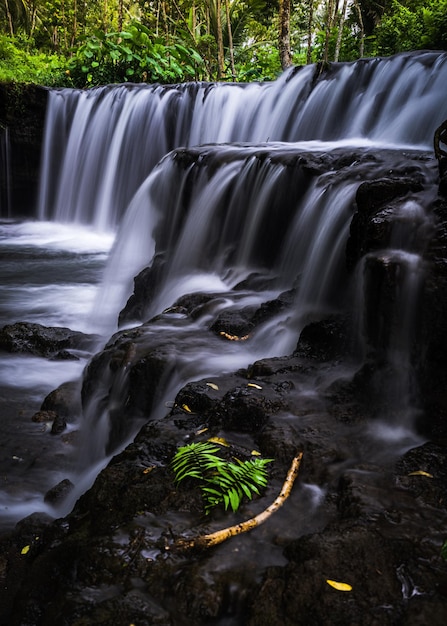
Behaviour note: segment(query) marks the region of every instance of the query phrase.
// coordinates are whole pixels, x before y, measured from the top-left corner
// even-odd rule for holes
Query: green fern
[[[172,461],[171,466],[175,474],[175,479],[177,483],[187,478],[199,480],[206,514],[214,507],[223,504],[226,510],[231,507],[234,512],[238,509],[244,497],[251,499],[267,485],[268,477],[266,466],[273,459],[263,459],[257,458],[244,461],[237,459],[233,462],[222,459],[219,455],[221,448],[209,442],[197,442],[179,448]]]

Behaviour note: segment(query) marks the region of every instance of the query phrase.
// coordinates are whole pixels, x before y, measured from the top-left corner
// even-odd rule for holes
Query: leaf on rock
[[[212,437],[207,440],[207,441],[221,445],[225,447],[230,447],[230,445],[225,438],[217,437]]]
[[[408,474],[408,476],[423,476],[431,478],[433,478],[433,475],[429,473],[422,470],[417,470]]]
[[[326,581],[330,586],[339,591],[350,591],[352,590],[352,586],[347,583],[335,581],[333,580],[327,579]]]
[[[262,389],[262,386],[259,385],[254,383],[248,383],[247,386],[253,388],[260,390]]]

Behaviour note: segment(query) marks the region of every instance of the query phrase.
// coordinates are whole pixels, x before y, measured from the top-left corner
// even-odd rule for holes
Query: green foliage
[[[203,62],[202,57],[194,50],[185,46],[179,40],[167,45],[160,39],[154,36],[147,27],[140,23],[134,21],[125,31],[109,33],[99,31],[85,39],[84,43],[78,48],[69,65],[70,74],[74,85],[80,87],[119,82],[148,82],[175,83],[200,78]]]
[[[403,51],[419,49],[434,49],[447,50],[447,0],[401,0],[403,1],[393,0],[384,14],[380,23],[375,30],[376,46],[376,54],[388,55]]]
[[[32,53],[23,48],[22,42],[18,39],[9,37],[5,35],[0,35],[0,81],[5,82],[15,81],[14,82],[32,83],[50,86],[62,86],[67,84],[67,77],[65,72],[66,66],[66,60],[62,57],[55,55],[48,55],[36,52]]]
[[[257,458],[244,461],[237,459],[231,461],[223,459],[220,455],[221,449],[210,442],[198,442],[179,448],[172,461],[171,466],[175,474],[175,479],[178,483],[188,478],[197,480],[200,486],[207,515],[213,507],[223,504],[226,510],[230,507],[234,512],[238,509],[244,497],[251,499],[263,488],[267,485],[268,479],[266,465],[273,460]]]
[[[441,557],[445,560],[447,561],[447,540],[446,540],[443,545],[441,549]]]
[[[282,72],[281,68],[278,50],[271,42],[261,42],[248,47],[237,49],[235,56],[236,68],[238,75],[238,79],[243,82],[273,80]]]
[[[88,3],[71,0],[9,0],[0,4],[0,80],[30,82],[53,86],[85,87],[125,81],[175,83],[191,80],[213,80],[218,76],[217,49],[218,25],[216,0],[167,0],[162,3],[145,0],[94,0]],[[349,2],[345,22],[341,18],[341,3],[332,3],[331,26],[328,44],[328,60],[334,59],[339,27],[343,24],[339,61],[351,61],[363,56],[388,55],[415,49],[447,50],[447,0],[360,0],[356,3]],[[225,3],[221,2],[221,26],[225,55],[223,80],[234,80],[230,51],[230,33],[232,38],[236,80],[274,80],[281,71],[278,50],[278,33],[279,21],[277,0],[230,0],[228,21]],[[326,58],[326,37],[329,2],[313,2],[294,3],[290,21],[291,43],[294,64],[307,63],[307,42],[312,41],[311,60],[315,62]]]

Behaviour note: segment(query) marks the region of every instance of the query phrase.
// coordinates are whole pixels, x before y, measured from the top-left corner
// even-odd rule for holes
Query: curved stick
[[[279,494],[272,504],[259,514],[252,518],[236,525],[205,535],[190,539],[178,539],[174,544],[173,548],[179,550],[185,550],[194,548],[199,549],[203,549],[217,545],[232,537],[248,531],[262,524],[275,512],[281,507],[289,496],[298,473],[303,455],[302,451],[295,456],[289,469],[285,480]]]

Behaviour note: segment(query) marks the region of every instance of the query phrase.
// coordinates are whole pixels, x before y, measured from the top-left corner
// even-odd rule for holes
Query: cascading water
[[[94,312],[88,319],[90,328],[107,338],[116,328],[118,316],[132,292],[133,278],[146,271],[150,286],[136,307],[129,301],[120,318],[146,349],[169,350],[167,370],[160,379],[156,398],[142,398],[145,411],[135,410],[135,419],[120,423],[129,384],[129,367],[134,356],[125,355],[109,367],[108,355],[116,338],[111,339],[103,355],[92,360],[93,369],[104,360],[104,370],[95,390],[89,390],[83,421],[83,454],[72,476],[79,486],[61,512],[68,510],[79,492],[86,488],[109,455],[132,438],[143,418],[162,416],[167,401],[188,381],[237,369],[263,357],[291,353],[305,323],[341,308],[364,307],[350,299],[354,290],[345,266],[345,249],[359,185],[366,180],[406,173],[409,161],[426,183],[427,203],[431,202],[436,182],[436,164],[425,151],[429,150],[434,129],[447,117],[445,87],[447,76],[447,54],[424,53],[335,65],[319,77],[314,66],[290,70],[273,84],[191,84],[167,87],[139,85],[108,86],[89,91],[57,90],[50,92],[39,199],[39,219],[93,226],[100,233],[118,230],[101,288],[96,290]],[[226,341],[207,333],[224,313],[267,307],[284,293],[283,306],[255,328],[249,341]],[[405,315],[419,289],[419,252],[394,239],[393,258],[412,281],[402,281],[402,300],[395,315]],[[399,354],[397,368],[407,358],[414,323],[410,320],[402,322],[402,334],[386,344],[387,355]],[[178,300],[192,292],[206,297],[192,320],[183,314]],[[411,223],[415,199],[401,207]],[[152,325],[138,330],[140,323],[159,315]]]
[[[416,196],[412,199],[406,199],[394,208],[395,219],[389,238],[389,248],[367,254],[359,264],[357,275],[361,293],[356,305],[361,317],[366,357],[373,355],[375,361],[381,364],[381,369],[373,375],[373,385],[381,399],[381,419],[370,429],[379,437],[401,439],[411,435],[419,405],[418,389],[414,369],[414,359],[417,354],[419,304],[425,273],[425,264],[423,258],[424,247],[429,239],[433,224],[432,217],[426,213],[420,198]]]
[[[190,83],[176,86],[127,85],[102,87],[90,91],[56,90],[50,92],[39,204],[39,218],[90,223],[100,229],[115,227],[132,197],[157,162],[173,148],[213,143],[243,142],[352,141],[367,139],[378,144],[431,148],[434,129],[447,117],[445,82],[447,78],[447,55],[426,52],[389,58],[364,60],[349,64],[336,64],[318,80],[315,66],[291,69],[273,83],[243,85]]]

